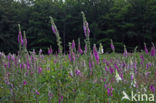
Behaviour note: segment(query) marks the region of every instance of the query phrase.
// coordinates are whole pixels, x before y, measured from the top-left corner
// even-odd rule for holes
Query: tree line
[[[0,51],[4,51],[6,53],[12,52],[17,54],[18,48],[17,36],[18,34],[18,28],[17,24],[20,24],[22,31],[26,30],[26,34],[28,41],[28,50],[34,50],[39,51],[40,47],[46,54],[47,48],[52,47],[54,51],[57,50],[55,34],[52,33],[51,27],[50,20],[49,16],[52,16],[59,31],[64,50],[64,51],[68,51],[68,45],[73,39],[77,43],[79,37],[81,42],[82,47],[84,47],[84,38],[85,38],[83,30],[83,22],[81,12],[82,10],[85,14],[89,24],[90,32],[90,39],[91,45],[95,44],[99,45],[101,42],[104,48],[104,51],[108,52],[111,50],[110,45],[110,39],[112,39],[114,43],[117,52],[123,52],[125,44],[129,52],[132,52],[137,45],[139,51],[144,48],[144,41],[150,49],[152,42],[156,43],[156,0],[0,0]]]

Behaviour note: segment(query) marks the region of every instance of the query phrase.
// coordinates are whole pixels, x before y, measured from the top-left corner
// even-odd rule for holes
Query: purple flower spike
[[[35,91],[36,95],[40,95],[40,94],[36,89]]]
[[[42,70],[41,66],[38,70],[39,75],[42,71]]]
[[[76,69],[75,72],[77,76],[80,76],[81,73],[79,69]]]
[[[53,52],[52,48],[50,47],[48,50],[48,55],[51,55]]]
[[[154,86],[152,85],[150,85],[150,90],[154,93],[156,90]]]
[[[52,26],[52,30],[54,34],[56,34],[56,30],[53,24]]]
[[[110,65],[109,70],[111,74],[115,71],[114,70]]]
[[[23,85],[27,85],[27,81],[25,79],[23,82]]]
[[[151,48],[151,56],[155,56],[156,50],[154,46]]]
[[[83,52],[87,53],[87,45],[85,45],[85,51]]]
[[[86,20],[83,25],[84,33],[86,37],[88,36],[89,38],[90,32],[90,28],[89,30],[88,22]]]
[[[113,96],[113,92],[112,94],[113,90],[113,88],[111,87],[112,88],[107,88],[107,92],[108,96]]]
[[[63,101],[63,97],[62,95],[59,99],[58,103],[62,103],[60,102]]]
[[[78,52],[81,54],[83,54],[83,52],[80,45],[78,47]]]
[[[75,41],[73,39],[72,45],[72,49],[76,48],[75,47]]]
[[[23,45],[23,40],[21,31],[19,31],[18,38],[18,43],[22,43],[20,44]]]
[[[148,54],[148,50],[146,44],[144,42],[144,49],[146,54]]]
[[[96,60],[97,64],[99,64],[99,55],[97,51],[95,45],[93,48],[93,53]]]
[[[112,40],[111,41],[111,48],[113,52],[115,52],[115,48]]]

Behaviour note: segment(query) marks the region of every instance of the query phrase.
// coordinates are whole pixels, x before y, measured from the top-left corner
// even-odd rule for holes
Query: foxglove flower
[[[90,30],[88,24],[88,22],[86,20],[83,24],[84,33],[86,37],[89,37],[90,35]]]
[[[76,48],[75,47],[75,41],[73,39],[72,44],[72,49]]]
[[[154,86],[152,85],[150,85],[150,89],[154,94],[156,90]]]
[[[155,56],[156,50],[154,46],[151,48],[151,56]]]
[[[75,54],[76,53],[72,52],[72,59],[74,63],[75,61]]]
[[[111,88],[107,88],[107,92],[108,96],[113,96],[113,92],[112,94],[113,90],[112,85]]]
[[[48,49],[48,55],[51,55],[53,51],[51,47]]]
[[[27,85],[27,81],[25,79],[23,82],[23,85]]]
[[[52,27],[52,30],[55,35],[56,33],[56,29],[54,25],[50,26]]]
[[[99,64],[99,55],[96,49],[96,46],[94,44],[93,50],[93,54],[96,60],[96,63]]]
[[[42,71],[42,68],[40,66],[38,69],[38,70],[39,75]]]
[[[105,53],[104,52],[102,44],[100,42],[99,53],[101,54]]]
[[[115,48],[112,40],[111,41],[111,48],[113,52],[115,52]]]
[[[148,54],[148,50],[145,42],[144,45],[144,49],[146,54]]]
[[[23,40],[21,31],[19,31],[18,38],[18,44],[19,42],[22,46],[23,44]]]
[[[63,101],[63,97],[62,95],[59,99],[58,103],[62,103],[60,102]]]
[[[116,69],[116,75],[115,76],[117,83],[122,80],[117,71]]]
[[[77,76],[80,76],[81,74],[80,70],[78,69],[76,69],[75,72]]]
[[[87,45],[85,45],[85,51],[83,52],[87,53]]]
[[[36,95],[40,95],[41,94],[37,91],[39,90],[35,90]]]
[[[72,61],[71,51],[68,55],[70,61]]]
[[[115,71],[114,70],[110,65],[109,70],[111,74]]]
[[[83,54],[83,52],[79,44],[78,48],[78,52],[81,54]]]
[[[131,74],[131,86],[136,87],[136,81],[134,75],[134,73],[133,72],[129,73]]]
[[[128,53],[125,45],[124,46],[124,54],[122,55],[127,56]]]

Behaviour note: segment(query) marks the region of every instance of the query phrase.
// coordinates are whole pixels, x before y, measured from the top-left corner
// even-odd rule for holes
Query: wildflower
[[[40,56],[42,53],[42,49],[40,49],[39,52]]]
[[[155,88],[153,85],[150,85],[150,90],[153,92],[155,92],[156,89]]]
[[[140,57],[142,61],[143,63],[144,61],[144,56],[142,54]]]
[[[18,43],[21,43],[22,46],[23,43],[22,34],[20,30],[19,32],[18,37]]]
[[[48,55],[51,55],[53,51],[50,45],[50,48],[48,50]]]
[[[26,49],[27,47],[27,40],[26,35],[24,30],[24,43]]]
[[[115,52],[115,48],[112,40],[111,38],[111,48],[113,52]]]
[[[80,76],[81,73],[79,69],[76,69],[75,72],[77,76]]]
[[[35,91],[36,95],[40,95],[40,94],[36,89]]]
[[[83,52],[87,53],[87,45],[85,45],[85,51]]]
[[[101,43],[100,44],[99,49],[99,53],[102,54],[104,53],[103,47]]]
[[[86,20],[83,24],[84,33],[86,37],[88,36],[89,38],[90,32],[90,28],[89,30],[88,22]]]
[[[122,80],[117,71],[116,69],[116,75],[115,76],[117,83],[121,80]]]
[[[58,102],[61,103],[62,99],[63,101],[63,96],[60,97]]]
[[[131,85],[134,87],[136,87],[136,81],[134,75],[134,73],[133,72],[129,73],[131,74]]]
[[[113,92],[112,94],[113,90],[112,85],[111,88],[107,88],[107,92],[108,96],[113,96]]]
[[[122,55],[127,56],[128,53],[125,45],[124,46],[124,54]]]
[[[71,51],[68,55],[70,61],[72,61],[71,53]]]
[[[105,71],[108,72],[107,66],[105,66]]]
[[[144,45],[144,49],[146,54],[148,54],[148,50],[145,42]]]
[[[54,25],[50,26],[52,27],[52,30],[55,35],[56,33],[56,29]]]
[[[115,71],[114,70],[110,65],[109,70],[111,74]]]
[[[23,82],[23,85],[27,85],[27,81],[25,79]]]
[[[20,24],[18,24],[19,28],[18,40],[18,44],[19,42],[22,46],[23,44],[23,40],[21,31]]]
[[[119,68],[115,62],[114,66],[119,72]]]
[[[75,41],[73,39],[72,44],[72,49],[76,48],[75,47]]]
[[[23,67],[22,63],[21,65],[20,63],[20,69],[24,68]]]
[[[73,71],[71,69],[69,74],[72,78],[73,74]]]
[[[78,48],[78,52],[81,54],[83,54],[83,52],[79,44]]]
[[[72,59],[74,63],[75,61],[75,54],[76,53],[72,52]]]
[[[38,69],[38,70],[39,75],[42,71],[42,68],[40,66]]]
[[[156,51],[154,45],[151,49],[151,56],[155,56]]]
[[[93,53],[96,60],[97,64],[99,64],[99,55],[96,49],[96,45],[94,45],[93,49]]]

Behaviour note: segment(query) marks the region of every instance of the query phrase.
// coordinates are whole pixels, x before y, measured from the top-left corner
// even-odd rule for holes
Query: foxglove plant
[[[119,76],[117,69],[116,70],[116,75],[115,76],[117,83],[123,79]]]
[[[115,48],[112,40],[111,38],[111,48],[114,54],[115,51]]]
[[[75,41],[73,39],[72,44],[72,48],[74,51],[75,47]]]
[[[48,47],[48,55],[51,55],[53,52],[52,47],[51,49],[51,45],[49,49]]]
[[[52,17],[50,17],[51,24],[52,30],[55,35],[57,40],[58,50],[59,53],[62,54],[62,49],[63,51],[61,39],[58,29],[57,31],[57,28]]]
[[[83,52],[80,45],[78,47],[78,52],[81,54],[83,54]]]
[[[20,54],[22,50],[23,41],[21,29],[20,24],[18,24],[19,30],[18,37],[19,49]]]
[[[155,56],[156,52],[156,50],[154,44],[152,42],[153,47],[152,45],[151,52],[151,56]]]
[[[122,55],[127,56],[128,53],[125,45],[124,46],[124,54]]]
[[[103,54],[104,52],[103,48],[102,43],[100,43],[99,50],[99,54]]]
[[[81,12],[83,19],[83,26],[84,32],[85,38],[86,36],[85,42],[87,49],[87,53],[89,56],[90,50],[90,41],[89,37],[90,35],[90,31],[87,20],[86,19],[84,12]],[[86,50],[86,49],[85,48],[85,50]]]
[[[96,60],[96,63],[99,64],[99,55],[97,51],[96,45],[94,44],[93,50],[93,54]]]
[[[146,54],[148,54],[148,50],[145,42],[144,45],[144,49]]]

